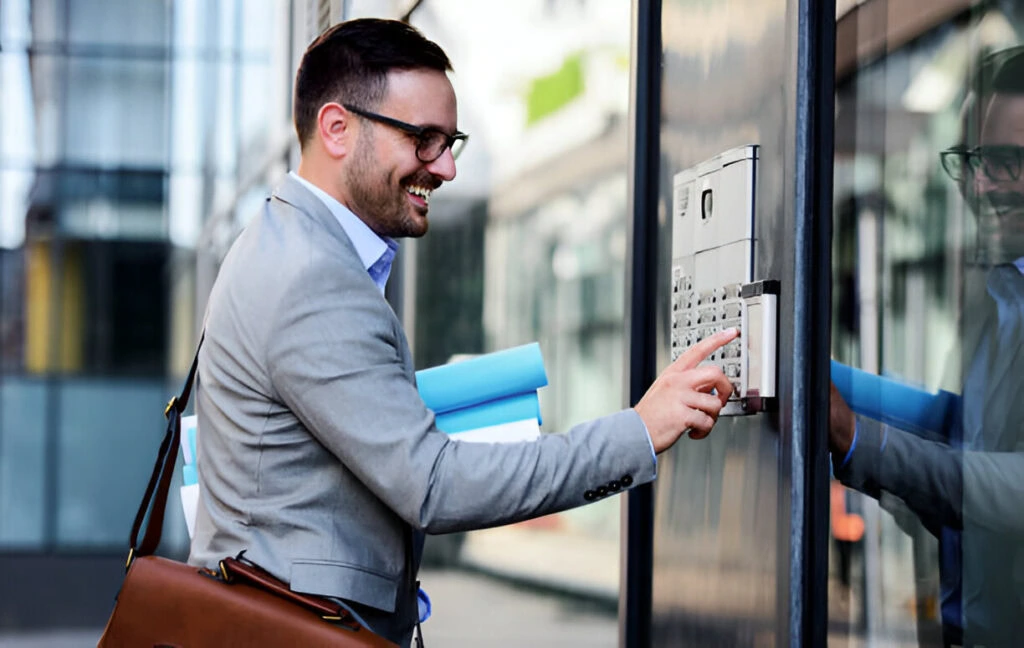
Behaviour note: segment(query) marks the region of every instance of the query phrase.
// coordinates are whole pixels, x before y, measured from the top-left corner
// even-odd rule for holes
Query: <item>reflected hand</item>
[[[740,335],[737,329],[731,328],[704,339],[683,352],[674,362],[661,373],[634,408],[646,425],[656,453],[660,453],[672,446],[687,429],[691,438],[698,439],[704,438],[711,432],[721,409],[726,403],[732,392],[732,385],[719,367],[713,365],[697,366],[711,354]]]
[[[855,415],[832,382],[830,398],[829,435],[830,451],[844,457],[852,444],[855,431]]]

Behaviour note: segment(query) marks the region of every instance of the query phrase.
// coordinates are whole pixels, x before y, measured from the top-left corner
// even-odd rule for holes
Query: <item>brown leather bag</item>
[[[292,592],[287,585],[239,555],[221,560],[217,571],[199,568],[153,555],[162,534],[163,518],[180,436],[180,418],[187,404],[197,367],[198,351],[181,395],[171,400],[165,410],[168,425],[151,478],[132,527],[126,577],[98,647],[135,647],[150,646],[196,648],[242,646],[254,648],[277,646],[387,648],[395,645],[361,625],[337,603],[328,599]],[[147,511],[151,511],[142,544],[136,543]]]

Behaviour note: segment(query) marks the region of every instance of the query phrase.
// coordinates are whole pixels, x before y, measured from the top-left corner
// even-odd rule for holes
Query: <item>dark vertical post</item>
[[[657,217],[659,162],[661,58],[661,0],[636,0],[633,4],[631,103],[633,126],[630,138],[631,167],[629,175],[632,203],[630,225],[631,263],[627,266],[629,351],[629,403],[635,406],[656,376],[655,327],[657,277]],[[651,643],[654,493],[652,485],[648,484],[629,491],[624,514],[622,577],[619,612],[620,646],[631,648],[648,648]]]
[[[798,0],[798,25],[795,172],[795,248],[793,386],[791,489],[790,600],[790,646],[824,646],[827,642],[828,493],[829,481],[827,437],[829,389],[831,254],[834,100],[835,0]]]

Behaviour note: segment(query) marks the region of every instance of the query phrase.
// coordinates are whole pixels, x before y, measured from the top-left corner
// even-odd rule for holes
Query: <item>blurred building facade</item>
[[[202,306],[197,296],[197,249],[219,242],[200,242],[201,227],[214,215],[250,205],[249,194],[268,175],[280,174],[287,165],[292,48],[331,16],[316,14],[316,5],[285,2],[42,1],[12,0],[0,8],[0,97],[0,204],[2,272],[0,430],[0,571],[10,575],[0,593],[0,625],[17,627],[54,624],[53,604],[67,611],[59,625],[96,624],[110,607],[130,524],[151,468],[160,433],[161,407],[191,361]],[[169,516],[162,550],[179,557],[188,551],[182,515]],[[5,585],[26,582],[21,592]]]

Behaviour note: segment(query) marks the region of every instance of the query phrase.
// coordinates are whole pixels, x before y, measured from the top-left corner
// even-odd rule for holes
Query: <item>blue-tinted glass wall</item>
[[[266,194],[268,178],[281,174],[292,140],[288,122],[293,6],[286,0],[200,2],[196,0],[7,0],[0,15],[2,112],[0,119],[0,371],[0,552],[121,552],[162,431],[162,408],[192,359],[202,298],[196,286],[196,247],[220,255],[242,218],[253,211],[251,196]],[[183,521],[172,513],[165,534],[165,550],[182,554],[187,546]],[[204,223],[228,225],[203,231]]]
[[[170,58],[170,4],[157,1],[60,1],[12,2],[5,11],[4,50],[18,78],[5,77],[5,96],[29,108],[18,115],[19,127],[32,134],[17,147],[5,145],[2,166],[29,179],[19,195],[5,200],[5,221],[18,219],[20,227],[4,225],[21,233],[4,241],[2,333],[4,350],[0,393],[0,479],[6,488],[0,489],[0,545],[10,550],[35,551],[120,549],[150,463],[164,396],[170,303],[167,298],[169,249],[166,228],[168,66]]]

